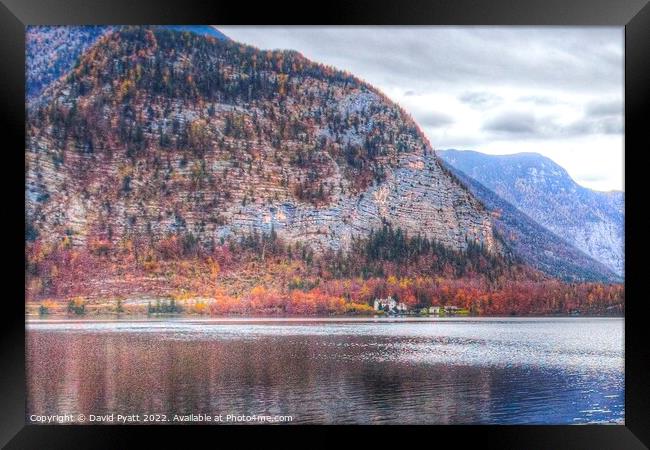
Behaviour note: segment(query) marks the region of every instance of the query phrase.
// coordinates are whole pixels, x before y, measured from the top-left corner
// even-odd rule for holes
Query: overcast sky
[[[265,27],[216,26],[232,39],[264,49],[294,49],[313,60],[346,70],[376,86],[410,112],[426,133],[435,148],[470,149],[492,154],[538,152],[552,159],[565,168],[579,184],[597,190],[623,190],[623,37],[623,28],[597,27]]]

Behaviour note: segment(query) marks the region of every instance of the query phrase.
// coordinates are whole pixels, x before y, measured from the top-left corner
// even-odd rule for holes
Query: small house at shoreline
[[[390,296],[385,299],[374,299],[374,310],[379,311],[384,311],[388,313],[397,314],[405,313],[409,309],[403,302],[398,302]]]
[[[458,307],[453,305],[443,306],[436,305],[429,307],[429,315],[453,315],[459,313],[462,309]]]

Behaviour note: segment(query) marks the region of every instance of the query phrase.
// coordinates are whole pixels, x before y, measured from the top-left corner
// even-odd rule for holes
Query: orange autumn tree
[[[209,310],[211,315],[234,314],[241,314],[246,312],[246,305],[241,300],[229,295],[221,288],[217,288],[214,295],[214,301],[209,304]]]
[[[269,289],[262,285],[257,285],[249,292],[249,303],[251,310],[256,312],[268,310],[283,310],[285,306],[285,299],[275,290]]]

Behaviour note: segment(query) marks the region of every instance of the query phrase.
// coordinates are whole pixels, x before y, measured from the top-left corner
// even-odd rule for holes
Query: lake
[[[139,415],[137,423],[143,423],[143,416],[170,424],[174,415],[193,415],[192,420],[204,421],[207,414],[212,423],[261,423],[250,417],[275,416],[275,422],[289,423],[422,424],[555,424],[624,423],[624,318],[571,318],[313,319],[202,320],[198,319],[139,320],[28,320],[27,325],[27,417],[71,413],[73,422],[89,422],[89,417]]]

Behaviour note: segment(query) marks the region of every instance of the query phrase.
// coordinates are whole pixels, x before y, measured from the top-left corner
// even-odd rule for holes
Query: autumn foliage
[[[223,238],[228,232],[241,233],[241,228],[226,227],[237,214],[286,200],[317,209],[342,195],[354,197],[385,178],[407,154],[428,156],[429,142],[407,113],[377,90],[348,73],[315,63],[293,51],[261,51],[250,46],[157,28],[125,27],[100,39],[62,80],[52,100],[28,108],[26,166],[27,208],[25,220],[27,302],[41,305],[43,311],[55,310],[50,301],[87,313],[100,301],[127,312],[135,300],[153,297],[151,308],[141,301],[140,308],[157,313],[182,312],[197,314],[277,314],[316,315],[369,313],[374,299],[391,296],[415,310],[433,305],[456,305],[477,314],[562,314],[577,309],[592,313],[623,312],[624,285],[562,282],[519,263],[508,251],[493,255],[467,235],[453,241],[464,249],[451,249],[425,236],[411,236],[387,223],[337,250],[312,249],[309,242],[283,242],[273,229]],[[358,99],[342,109],[344,99]]]
[[[226,315],[260,314],[323,315],[371,313],[374,299],[391,296],[416,311],[433,305],[453,305],[477,315],[529,315],[564,314],[574,311],[598,314],[621,314],[624,310],[624,286],[620,284],[588,283],[569,283],[546,276],[506,258],[488,254],[482,248],[469,246],[465,252],[455,252],[418,237],[410,238],[387,228],[355,242],[349,252],[315,254],[307,245],[284,243],[276,234],[252,235],[227,241],[209,250],[186,236],[172,235],[152,246],[136,241],[126,241],[114,246],[97,239],[89,239],[85,248],[73,247],[65,239],[57,245],[47,245],[38,240],[27,244],[27,300],[33,302],[74,301],[146,295],[173,298],[182,311],[195,314]]]

